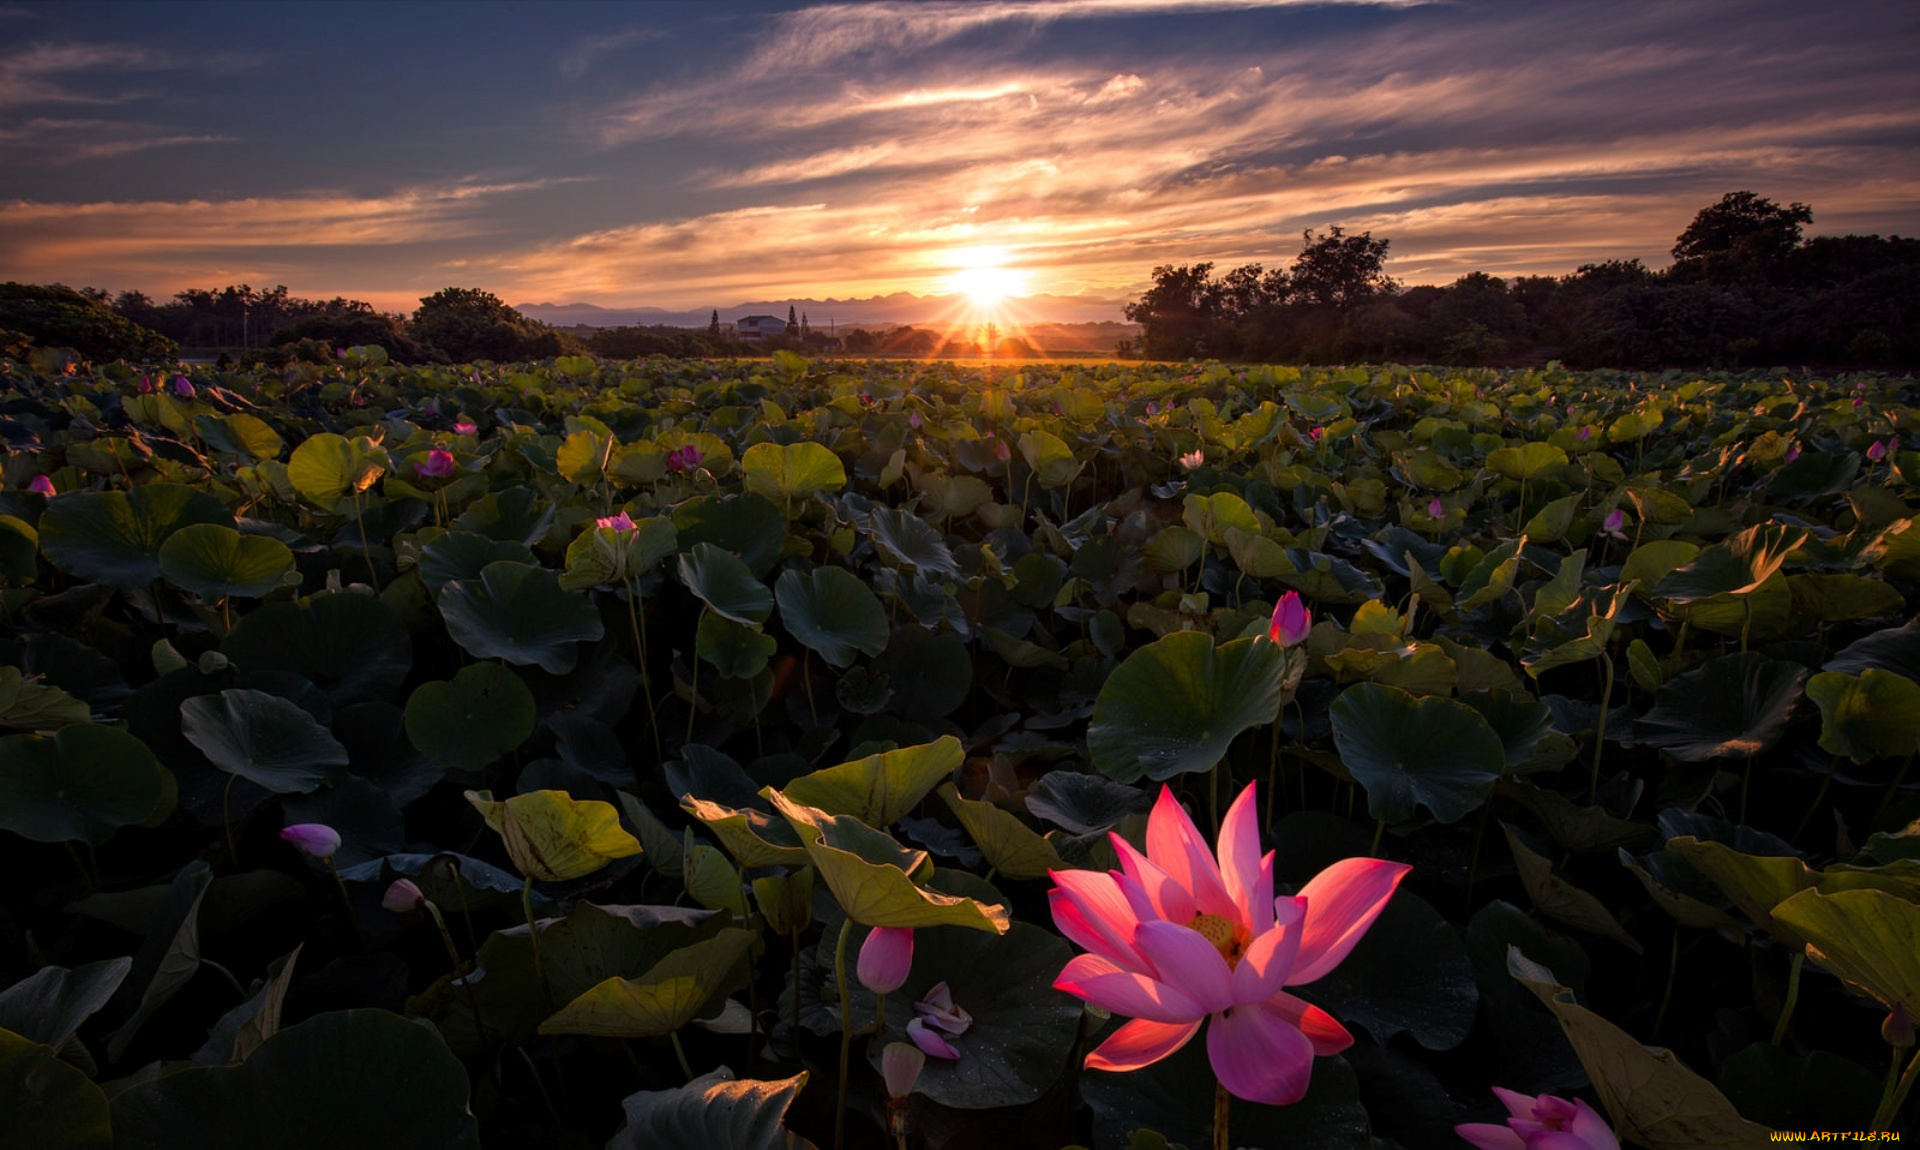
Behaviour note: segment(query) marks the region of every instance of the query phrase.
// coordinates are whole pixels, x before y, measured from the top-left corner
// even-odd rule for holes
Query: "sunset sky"
[[[954,291],[957,275],[1024,293],[1137,296],[1158,263],[1288,264],[1306,229],[1338,224],[1391,239],[1390,273],[1407,283],[1445,283],[1468,271],[1559,274],[1598,259],[1638,257],[1657,267],[1693,212],[1737,188],[1814,206],[1814,233],[1920,233],[1920,5],[1887,1],[1294,3],[1259,0],[1015,0],[999,3],[497,3],[322,4],[0,3],[0,278],[170,293],[185,287],[286,284],[297,296],[351,295],[400,312],[445,285],[483,287],[510,301],[723,309],[745,301]]]

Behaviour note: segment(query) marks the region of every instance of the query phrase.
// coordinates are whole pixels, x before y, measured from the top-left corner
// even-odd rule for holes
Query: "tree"
[[[1696,269],[1708,273],[1765,271],[1777,265],[1802,243],[1801,226],[1813,222],[1812,208],[1798,201],[1785,207],[1745,190],[1726,194],[1719,202],[1701,210],[1677,239],[1671,251],[1678,272]]]
[[[717,309],[714,309],[711,314],[710,321],[708,327],[708,334],[710,338],[718,339],[721,333],[720,322]]]
[[[1293,263],[1289,278],[1292,298],[1297,302],[1331,306],[1343,310],[1371,297],[1391,293],[1397,285],[1383,271],[1390,240],[1373,240],[1370,232],[1348,237],[1338,225],[1328,228],[1328,234],[1317,239],[1311,229],[1303,231],[1303,249]]]
[[[504,362],[562,355],[580,348],[579,342],[514,310],[488,291],[450,287],[423,299],[409,326],[409,335],[455,361],[485,359]]]
[[[1139,301],[1125,306],[1126,319],[1142,326],[1142,351],[1145,357],[1159,359],[1183,359],[1202,353],[1208,329],[1219,319],[1222,286],[1211,279],[1212,262],[1179,267],[1164,265],[1153,269],[1154,284]]]
[[[800,326],[798,321],[795,307],[791,304],[784,334],[791,336],[798,337],[800,333]]]
[[[34,285],[12,282],[0,284],[0,329],[26,336],[39,346],[71,348],[90,359],[170,360],[178,353],[174,341],[134,323],[112,310],[101,298],[88,296],[63,285]]]

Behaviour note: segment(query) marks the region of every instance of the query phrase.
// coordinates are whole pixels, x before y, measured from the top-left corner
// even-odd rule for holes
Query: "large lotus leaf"
[[[491,492],[477,500],[453,522],[456,531],[475,533],[500,541],[512,541],[531,547],[544,538],[557,515],[552,504],[540,498],[538,490],[530,486],[516,486],[501,491]]]
[[[220,645],[223,655],[249,672],[272,670],[293,672],[316,682],[335,708],[361,702],[390,702],[397,694],[412,666],[412,644],[408,629],[394,609],[373,596],[349,593],[321,594],[298,603],[274,601],[244,615]]]
[[[1532,442],[1520,447],[1503,447],[1487,454],[1485,464],[1488,469],[1509,479],[1525,481],[1556,473],[1568,464],[1569,459],[1565,451],[1548,443]]]
[[[1697,839],[1689,835],[1670,839],[1667,850],[1702,874],[1718,889],[1755,925],[1765,928],[1770,922],[1773,909],[1787,898],[1818,883],[1819,876],[1796,857],[1747,854],[1719,842]]]
[[[284,543],[265,535],[243,535],[231,528],[215,523],[192,524],[171,534],[158,550],[162,574],[170,583],[204,599],[219,599],[229,596],[260,597],[284,585],[287,574],[294,569],[293,555]]]
[[[1767,493],[1770,499],[1809,499],[1843,492],[1852,485],[1861,465],[1861,456],[1853,452],[1806,451],[1793,461],[1782,466],[1774,474]]]
[[[1052,490],[1072,484],[1085,465],[1076,460],[1071,448],[1058,437],[1042,429],[1035,428],[1021,434],[1017,446],[1042,489]]]
[[[68,725],[91,722],[91,711],[85,702],[70,695],[58,687],[27,678],[17,666],[0,666],[0,726],[18,730],[48,730]]]
[[[1520,1091],[1564,1093],[1568,1088],[1584,1087],[1589,1080],[1555,1019],[1541,1011],[1533,996],[1507,973],[1507,956],[1511,947],[1557,972],[1557,977],[1582,993],[1592,967],[1583,947],[1534,916],[1503,900],[1493,900],[1474,914],[1465,929],[1465,942],[1481,994],[1480,1023],[1493,1041],[1493,1057],[1485,1067],[1492,1080]]]
[[[1468,705],[1440,697],[1416,698],[1403,690],[1374,683],[1360,683],[1349,688],[1332,704],[1332,730],[1342,763],[1367,792],[1369,812],[1377,819],[1395,823],[1414,816],[1416,805],[1425,805],[1441,823],[1451,823],[1481,806],[1506,764],[1506,751],[1498,733],[1478,711]]]
[[[1335,556],[1290,547],[1285,554],[1294,570],[1275,575],[1280,583],[1317,602],[1354,605],[1383,598],[1385,594],[1384,584],[1374,574]]]
[[[822,656],[832,667],[850,667],[857,655],[877,656],[885,649],[891,630],[884,606],[863,581],[839,567],[822,567],[806,573],[795,570],[784,571],[773,588],[782,623],[796,640]]]
[[[1183,503],[1183,521],[1186,527],[1215,545],[1226,545],[1229,531],[1238,531],[1248,536],[1260,536],[1261,526],[1253,510],[1241,496],[1230,490],[1209,495],[1187,494]]]
[[[416,569],[424,588],[435,595],[450,581],[476,579],[488,564],[503,560],[537,565],[535,554],[524,544],[516,539],[498,540],[478,533],[463,531],[449,531],[421,547]]]
[[[1773,917],[1806,942],[1806,957],[1890,1010],[1900,1006],[1909,1018],[1920,1017],[1920,905],[1880,890],[1843,891],[1827,896],[1811,888],[1791,896],[1773,909]]]
[[[129,956],[89,964],[70,970],[57,966],[47,965],[0,993],[0,1028],[55,1049],[63,1047],[85,1021],[107,1004],[133,967]]]
[[[776,1081],[735,1080],[730,1070],[721,1067],[678,1088],[637,1092],[624,1099],[625,1123],[608,1143],[606,1150],[667,1150],[671,1148],[712,1148],[716,1150],[814,1150],[814,1144],[787,1131],[781,1123],[786,1111],[809,1077],[805,1070],[794,1077]]]
[[[173,811],[178,796],[174,778],[140,739],[117,728],[91,724],[67,726],[52,735],[22,734],[0,737],[0,827],[37,842],[83,841],[99,846],[121,826],[155,825]]]
[[[1533,905],[1544,915],[1566,925],[1613,939],[1637,954],[1642,953],[1643,946],[1622,927],[1599,899],[1553,873],[1551,861],[1528,845],[1513,828],[1502,823],[1522,885]]]
[[[556,452],[555,463],[558,474],[572,484],[589,485],[601,481],[608,467],[610,459],[619,446],[617,439],[591,429],[583,429],[568,436]]]
[[[1460,701],[1478,711],[1501,739],[1509,768],[1517,768],[1528,760],[1537,744],[1553,730],[1551,709],[1523,690],[1489,689],[1463,695]]]
[[[458,670],[453,680],[423,683],[408,699],[404,718],[408,738],[417,749],[451,766],[477,771],[521,745],[534,731],[537,717],[534,696],[518,676],[500,663],[482,662]]]
[[[1404,890],[1397,892],[1355,948],[1330,974],[1299,990],[1300,995],[1329,1010],[1337,1018],[1362,1025],[1382,1045],[1401,1032],[1410,1032],[1420,1045],[1430,1050],[1450,1050],[1462,1043],[1472,1027],[1480,997],[1461,932],[1418,895]]]
[[[0,1150],[109,1150],[115,1143],[107,1096],[84,1072],[60,1060],[53,1048],[6,1029],[0,1029],[0,1130]]]
[[[776,640],[755,626],[739,623],[715,613],[702,613],[696,629],[695,652],[698,658],[713,666],[723,679],[752,680],[764,672],[778,645]]]
[[[1883,580],[1848,574],[1795,574],[1788,577],[1788,586],[1796,612],[1822,622],[1848,621],[1904,612],[1905,600],[1897,589]]]
[[[288,479],[298,493],[323,510],[332,511],[342,497],[366,491],[391,465],[387,453],[366,436],[357,436],[350,440],[338,434],[323,432],[309,437],[294,449],[287,464]]]
[[[1112,828],[1130,815],[1147,813],[1152,804],[1152,797],[1147,792],[1109,780],[1103,776],[1056,769],[1041,776],[1028,790],[1025,802],[1030,813],[1059,825],[1075,835],[1089,835]]]
[[[627,1038],[659,1037],[674,1032],[697,1016],[708,1004],[738,982],[735,975],[755,939],[751,931],[729,927],[708,938],[673,951],[636,978],[608,978],[572,1000],[538,1026],[541,1034],[580,1034],[598,1037]]]
[[[346,750],[323,724],[291,700],[261,691],[238,688],[187,699],[181,706],[181,732],[217,767],[279,794],[304,793],[341,777],[350,759]]]
[[[1621,1142],[1637,1143],[1652,1150],[1695,1150],[1700,1147],[1740,1147],[1764,1145],[1767,1140],[1767,1130],[1743,1118],[1713,1085],[1683,1065],[1670,1051],[1644,1046],[1610,1021],[1574,1001],[1573,992],[1556,981],[1552,972],[1526,958],[1516,949],[1509,953],[1509,970],[1555,1015],[1586,1069]]]
[[[1044,877],[1052,870],[1068,868],[1052,843],[1019,820],[1016,816],[989,802],[963,799],[951,782],[939,787],[939,793],[995,872],[1016,879],[1036,879]]]
[[[871,665],[874,671],[885,676],[891,692],[885,709],[910,720],[933,720],[949,714],[966,702],[973,689],[973,662],[965,642],[952,634],[937,634],[923,627],[908,626],[895,629],[883,654]]]
[[[1699,762],[1718,757],[1751,758],[1777,743],[1791,716],[1807,670],[1798,664],[1748,651],[1719,656],[1667,682],[1659,691],[1653,708],[1635,724],[1635,741],[1664,749],[1682,761]]]
[[[436,600],[450,636],[475,659],[499,658],[518,665],[537,665],[552,674],[563,675],[573,670],[578,658],[577,643],[599,640],[605,632],[599,615],[592,603],[581,595],[562,590],[556,574],[538,566],[502,561],[488,564],[477,579],[448,582]]]
[[[1920,682],[1920,618],[1916,618],[1899,627],[1878,630],[1848,645],[1825,664],[1823,670],[1837,672],[1858,673],[1868,668],[1878,668]]]
[[[199,919],[201,906],[213,882],[210,866],[198,859],[180,870],[165,888],[157,910],[145,925],[145,937],[137,954],[130,979],[121,985],[120,999],[138,999],[131,1016],[108,1037],[109,1058],[118,1062],[147,1020],[189,982],[201,966]]]
[[[681,804],[686,811],[707,826],[743,867],[805,866],[809,857],[792,827],[786,820],[749,807],[734,807],[687,794]]]
[[[616,585],[639,578],[678,549],[678,533],[671,520],[663,516],[639,519],[631,530],[597,527],[582,532],[568,548],[566,555],[566,572],[559,577],[563,589],[574,590],[600,585]]]
[[[38,574],[39,535],[34,526],[14,515],[0,513],[0,576],[13,582],[24,583],[33,581]]]
[[[468,1107],[469,1084],[465,1069],[434,1031],[382,1010],[362,1009],[322,1014],[273,1035],[238,1066],[198,1067],[142,1082],[117,1095],[112,1104],[115,1146],[127,1150],[176,1150],[184,1145],[204,1150],[253,1150],[270,1145],[278,1150],[337,1150],[341,1147],[405,1146],[417,1150],[479,1150],[477,1124]]]
[[[316,823],[332,827],[343,839],[334,857],[334,866],[343,868],[386,857],[402,850],[406,844],[405,818],[394,796],[378,783],[350,773],[332,785],[306,794],[286,796],[281,805],[287,824]]]
[[[715,613],[744,626],[763,623],[771,613],[775,597],[743,560],[711,543],[698,543],[679,557],[679,573],[684,584]]]
[[[912,809],[941,783],[949,779],[965,757],[961,742],[950,735],[930,743],[883,752],[794,778],[784,789],[785,798],[836,815],[850,815],[872,827],[885,828]]]
[[[1515,780],[1504,779],[1497,785],[1497,793],[1526,807],[1546,829],[1557,845],[1566,850],[1581,853],[1644,845],[1659,833],[1647,823],[1617,818],[1600,806],[1579,806],[1557,792]]]
[[[1680,540],[1653,540],[1635,548],[1622,565],[1618,583],[1623,588],[1632,583],[1644,589],[1656,587],[1670,574],[1698,556],[1701,550],[1698,545]]]
[[[1745,1116],[1779,1130],[1865,1130],[1879,1098],[1881,1087],[1874,1074],[1849,1059],[1825,1050],[1814,1050],[1803,1058],[1759,1040],[1724,1060],[1716,1085]]]
[[[868,518],[871,535],[876,549],[895,564],[913,568],[930,577],[958,577],[959,568],[949,547],[937,528],[906,509],[876,508]]]
[[[284,446],[284,440],[271,426],[254,416],[242,412],[224,416],[198,415],[194,417],[195,430],[203,441],[214,450],[240,456],[245,463],[276,459]]]
[[[1883,756],[1896,757],[1912,755],[1920,745],[1920,684],[1900,675],[1869,666],[1856,675],[1826,670],[1810,677],[1805,692],[1818,706],[1823,720],[1818,745],[1832,754],[1843,754],[1860,763]]]
[[[955,925],[1004,934],[1011,921],[1006,906],[983,904],[970,898],[940,894],[917,887],[908,873],[920,870],[925,855],[900,851],[886,836],[847,816],[835,816],[791,801],[770,788],[764,793],[797,832],[817,872],[847,916],[867,926],[908,927]],[[895,855],[894,860],[874,861],[887,854]]]
[[[1103,774],[1124,784],[1145,777],[1163,781],[1181,773],[1209,771],[1224,757],[1234,738],[1245,730],[1275,722],[1285,697],[1285,650],[1263,638],[1239,639],[1216,647],[1209,634],[1177,631],[1134,651],[1107,677],[1097,697],[1087,734],[1089,755]]]
[[[193,524],[218,524],[232,528],[233,514],[214,496],[180,485],[157,483],[138,485],[127,492],[73,492],[49,502],[38,524],[40,545],[50,563],[75,578],[128,589],[141,589],[163,576],[159,552],[169,536]]]
[[[757,443],[745,450],[740,459],[746,491],[788,504],[795,498],[804,499],[817,493],[837,491],[846,485],[847,478],[844,466],[838,456],[821,444],[809,441],[782,445],[768,442]]]
[[[1806,529],[1760,524],[1705,550],[1661,579],[1651,593],[1679,605],[1724,594],[1737,596],[1756,592],[1781,568],[1790,553],[1808,538]]]
[[[620,826],[617,811],[608,802],[574,799],[563,791],[536,790],[496,802],[488,791],[465,791],[466,798],[503,840],[509,856],[524,875],[540,881],[567,881],[591,874],[613,860],[641,853],[640,843]]]
[[[673,510],[672,519],[677,530],[679,546],[686,551],[702,543],[710,543],[740,558],[758,579],[764,579],[783,554],[787,536],[787,520],[781,508],[762,496],[744,492],[737,495],[722,497],[700,497],[684,501]]]
[[[1211,1067],[1204,1034],[1197,1036],[1174,1054],[1140,1070],[1121,1073],[1087,1072],[1078,1086],[1092,1113],[1094,1150],[1125,1150],[1170,1145],[1194,1148],[1212,1146],[1216,1076]],[[1353,1068],[1340,1056],[1314,1058],[1309,1088],[1303,1099],[1282,1107],[1230,1099],[1228,1118],[1229,1146],[1298,1150],[1371,1150],[1370,1122]],[[1150,1130],[1164,1137],[1161,1142],[1139,1141],[1134,1134]]]

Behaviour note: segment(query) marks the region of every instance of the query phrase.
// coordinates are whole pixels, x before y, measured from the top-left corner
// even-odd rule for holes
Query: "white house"
[[[769,315],[753,315],[740,318],[733,323],[737,337],[743,342],[755,342],[769,337],[785,334],[787,321],[780,317]]]

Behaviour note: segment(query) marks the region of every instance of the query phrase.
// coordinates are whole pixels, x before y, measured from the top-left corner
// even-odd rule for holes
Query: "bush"
[[[106,305],[63,285],[37,285],[9,282],[0,285],[0,328],[14,331],[41,346],[70,348],[91,359],[161,360],[177,356],[177,346],[172,340],[129,321]]]

